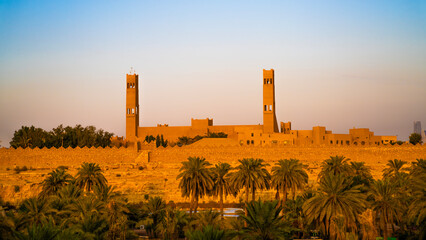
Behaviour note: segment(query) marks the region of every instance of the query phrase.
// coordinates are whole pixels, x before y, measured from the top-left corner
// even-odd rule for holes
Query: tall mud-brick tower
[[[139,125],[139,100],[138,95],[139,91],[138,84],[138,75],[134,73],[132,74],[126,74],[126,131],[126,139],[130,141],[134,141],[137,137],[137,133]]]
[[[264,133],[269,133],[278,132],[278,126],[276,118],[275,109],[275,93],[274,86],[275,82],[274,75],[274,69],[268,70],[263,69],[263,127]]]

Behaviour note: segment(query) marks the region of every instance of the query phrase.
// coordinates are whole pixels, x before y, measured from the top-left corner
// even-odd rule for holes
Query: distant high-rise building
[[[421,122],[419,121],[414,121],[414,128],[413,132],[418,134],[421,135],[422,135],[422,133]]]

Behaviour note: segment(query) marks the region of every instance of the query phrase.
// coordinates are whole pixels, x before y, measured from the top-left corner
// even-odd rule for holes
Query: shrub
[[[62,166],[58,166],[57,169],[66,170],[70,169],[68,168],[70,167],[66,166],[60,165]]]
[[[143,170],[145,168],[143,166],[139,166],[138,168],[139,170]]]
[[[9,171],[11,169],[8,167],[7,166],[6,171]]]
[[[116,174],[116,177],[121,177],[121,174]]]
[[[14,187],[14,192],[16,193],[20,191],[20,186],[16,185]]]
[[[28,168],[25,166],[24,165],[21,169],[19,166],[16,166],[14,169],[14,171],[18,174],[23,171],[28,171]]]

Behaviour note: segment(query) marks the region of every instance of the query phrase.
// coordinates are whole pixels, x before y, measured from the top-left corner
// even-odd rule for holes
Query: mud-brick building
[[[146,136],[151,135],[155,136],[159,135],[163,135],[164,139],[173,142],[177,141],[179,137],[187,136],[188,137],[203,136],[212,133],[225,132],[228,136],[227,143],[231,143],[237,145],[252,145],[256,146],[279,145],[339,145],[343,146],[384,145],[397,141],[397,136],[377,136],[367,128],[357,128],[349,129],[349,134],[336,134],[328,130],[323,126],[316,126],[309,130],[293,130],[291,127],[291,122],[281,122],[279,127],[276,115],[275,92],[275,75],[273,69],[269,70],[264,69],[262,81],[263,89],[263,105],[262,109],[263,119],[263,125],[213,125],[213,119],[191,119],[191,126],[170,126],[167,124],[158,124],[152,127],[139,127],[139,75],[135,74],[126,74],[126,140],[130,142],[143,142]],[[205,141],[207,145],[209,141]]]

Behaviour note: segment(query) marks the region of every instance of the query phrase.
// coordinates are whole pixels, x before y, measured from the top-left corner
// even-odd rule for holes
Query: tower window
[[[269,105],[269,111],[272,111],[272,105]]]
[[[267,111],[267,105],[264,105],[264,111]]]
[[[264,78],[264,84],[266,84],[266,78]]]
[[[135,109],[133,107],[131,110],[131,114],[134,114],[135,113]]]

